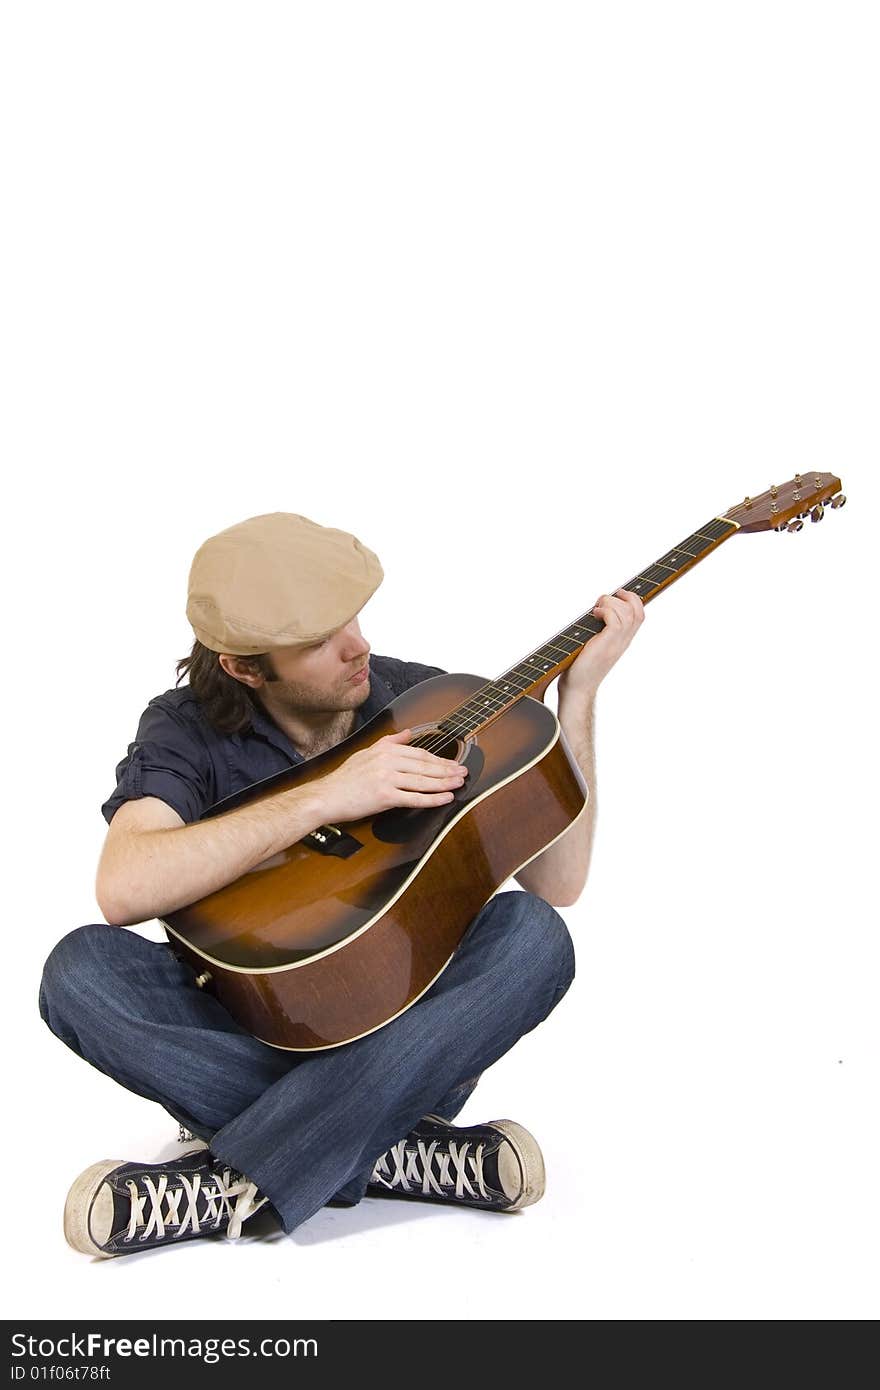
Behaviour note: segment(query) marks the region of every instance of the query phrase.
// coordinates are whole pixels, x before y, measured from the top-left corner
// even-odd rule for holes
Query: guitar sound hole
[[[443,730],[435,727],[411,739],[409,746],[425,748],[436,756],[457,761],[462,761],[462,755],[465,750],[465,742],[457,736],[448,734]]]
[[[415,730],[408,746],[424,747],[437,756],[464,763],[468,769],[468,775],[460,788],[456,789],[453,800],[444,804],[422,808],[412,807],[396,807],[380,813],[372,822],[373,835],[381,842],[402,844],[412,840],[423,846],[437,835],[447,819],[457,814],[461,803],[473,795],[484,761],[483,753],[473,740],[466,741],[435,726]]]

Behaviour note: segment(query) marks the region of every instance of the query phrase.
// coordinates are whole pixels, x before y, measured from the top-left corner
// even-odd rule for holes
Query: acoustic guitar
[[[565,833],[585,810],[589,792],[555,715],[542,701],[547,687],[603,628],[602,620],[587,611],[492,681],[465,674],[439,675],[411,688],[337,746],[217,802],[204,819],[327,776],[352,754],[388,734],[412,728],[411,744],[466,764],[469,774],[451,802],[427,809],[398,808],[342,825],[324,825],[217,891],[163,919],[174,952],[194,968],[197,978],[252,1035],[275,1047],[306,1052],[345,1044],[381,1027],[416,1003],[449,963],[470,922],[501,885]],[[734,535],[765,530],[795,531],[845,502],[839,478],[814,472],[776,487],[711,519],[624,585],[648,602]]]

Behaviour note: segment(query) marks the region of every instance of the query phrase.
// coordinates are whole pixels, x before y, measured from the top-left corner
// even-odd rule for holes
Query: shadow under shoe
[[[508,1119],[460,1128],[434,1115],[425,1116],[407,1136],[378,1158],[364,1195],[408,1198],[487,1209],[511,1211],[533,1204],[543,1196],[545,1188],[545,1168],[538,1142],[524,1127]]]
[[[190,1151],[162,1163],[138,1164],[109,1159],[92,1165],[77,1178],[69,1190],[64,1209],[64,1232],[69,1245],[81,1252],[104,1258],[157,1247],[173,1245],[183,1240],[218,1233],[237,1239],[244,1221],[268,1202],[248,1179],[214,1157],[201,1141]]]

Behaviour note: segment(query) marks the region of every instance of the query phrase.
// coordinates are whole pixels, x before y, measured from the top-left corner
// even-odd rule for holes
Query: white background
[[[846,1319],[875,1317],[878,1226],[875,640],[878,329],[877,10],[870,4],[261,3],[29,3],[5,6],[2,67],[6,514],[3,560],[7,1126],[2,1244],[13,1275],[6,1316],[407,1317],[634,1319]],[[815,468],[841,476],[850,505],[799,535],[738,536],[649,608],[641,633],[599,692],[596,850],[587,891],[565,915],[577,943],[578,978],[555,1014],[486,1074],[462,1119],[516,1118],[540,1137],[549,1170],[544,1202],[512,1217],[376,1201],[322,1212],[292,1236],[205,1243],[96,1263],[65,1246],[60,1215],[69,1182],[97,1158],[154,1159],[176,1131],[165,1113],[92,1070],[49,1034],[35,1010],[40,964],[62,933],[100,917],[92,893],[105,798],[147,698],[169,687],[192,638],[183,616],[188,562],[204,538],[248,515],[286,509],[353,531],[381,555],[387,579],[362,617],[373,650],[492,677],[714,514],[769,485]]]

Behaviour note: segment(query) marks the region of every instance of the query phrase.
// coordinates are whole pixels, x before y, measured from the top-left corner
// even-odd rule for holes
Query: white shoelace
[[[265,1197],[258,1199],[256,1185],[226,1167],[222,1172],[214,1172],[207,1183],[202,1184],[202,1175],[198,1172],[190,1177],[183,1173],[176,1174],[180,1184],[169,1185],[168,1173],[162,1173],[156,1183],[149,1174],[142,1179],[146,1193],[142,1196],[135,1181],[127,1180],[131,1203],[130,1221],[123,1240],[130,1241],[137,1235],[142,1242],[153,1234],[161,1239],[173,1227],[172,1238],[179,1238],[189,1230],[198,1235],[205,1229],[218,1229],[224,1217],[228,1218],[227,1237],[237,1239],[243,1222],[269,1200]],[[180,1207],[185,1196],[187,1205],[181,1216]],[[200,1217],[198,1206],[200,1196],[204,1207]],[[144,1212],[149,1201],[149,1213]]]
[[[484,1142],[477,1143],[471,1153],[472,1141],[450,1142],[440,1153],[436,1153],[439,1141],[435,1140],[427,1144],[421,1139],[413,1146],[402,1140],[379,1158],[373,1170],[372,1181],[391,1189],[398,1188],[404,1191],[421,1190],[422,1195],[434,1194],[444,1196],[450,1195],[449,1190],[454,1184],[454,1193],[457,1199],[467,1195],[491,1200],[493,1194],[486,1187],[483,1175],[483,1160]]]

